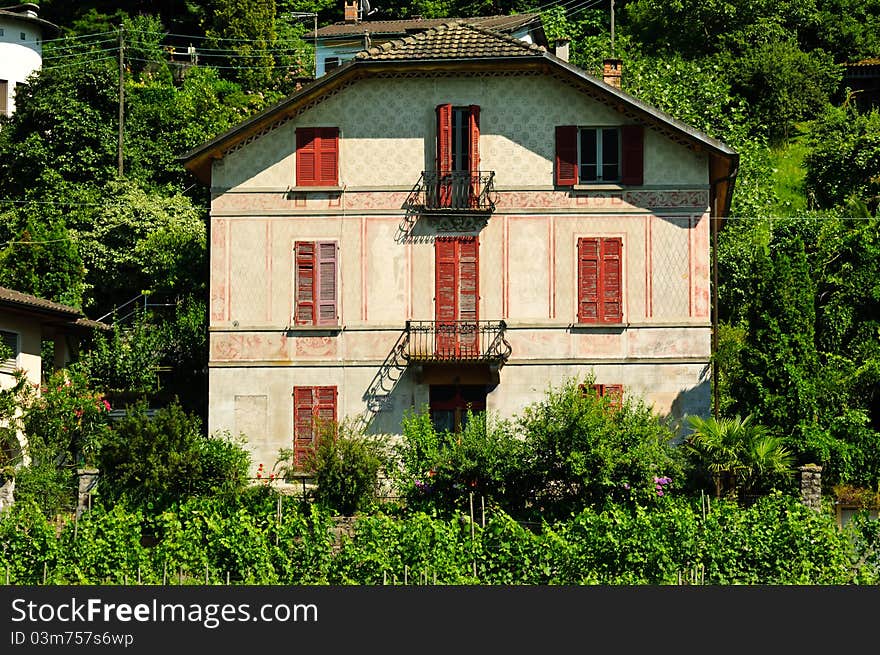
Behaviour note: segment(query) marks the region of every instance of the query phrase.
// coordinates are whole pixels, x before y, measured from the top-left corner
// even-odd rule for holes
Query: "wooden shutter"
[[[622,184],[631,185],[642,185],[644,181],[644,128],[639,125],[626,125],[621,127],[622,149],[622,157],[621,180]]]
[[[456,239],[451,237],[438,237],[435,241],[435,339],[436,355],[441,358],[449,358],[454,356],[456,339],[456,321],[458,314],[458,280]]]
[[[556,151],[555,162],[556,184],[562,186],[568,186],[577,184],[578,178],[578,162],[577,139],[578,130],[576,126],[556,126]]]
[[[337,419],[337,390],[335,386],[321,386],[315,388],[315,393],[314,416],[316,420],[316,425],[325,430],[332,424],[335,424]]]
[[[458,256],[459,297],[458,302],[458,356],[468,358],[477,357],[479,348],[477,323],[479,318],[478,314],[479,298],[478,279],[479,281],[478,241],[477,237],[463,237],[457,240]]]
[[[441,104],[436,107],[437,121],[437,171],[438,175],[445,175],[452,171],[452,104]]]
[[[315,287],[317,291],[316,325],[334,325],[338,324],[337,307],[337,247],[335,242],[321,242],[316,244],[317,256],[317,283]]]
[[[623,404],[623,385],[619,384],[614,384],[610,385],[603,385],[602,396],[609,398],[609,406],[614,409],[621,409]]]
[[[578,239],[578,323],[594,323],[598,322],[617,323],[622,322],[622,239],[618,237],[612,238],[591,238]]]
[[[314,325],[316,318],[316,259],[315,244],[311,242],[304,242],[296,241],[295,246],[295,264],[296,268],[294,321],[296,325]]]
[[[600,244],[598,238],[579,238],[578,243],[578,323],[585,323],[599,322],[599,278]]]
[[[338,186],[338,128],[334,127],[317,128],[296,128],[296,186]]]
[[[480,107],[477,105],[470,105],[468,117],[469,139],[469,158],[471,178],[469,193],[469,207],[475,207],[478,205],[480,192],[480,179],[479,175],[480,165],[479,145],[480,137]]]
[[[319,183],[324,186],[338,186],[338,151],[339,149],[338,128],[334,127],[326,127],[318,129],[319,135],[318,144],[318,158],[319,162],[318,175]]]
[[[317,136],[315,128],[296,128],[296,186],[314,186],[318,184],[318,171]]]
[[[310,387],[294,387],[293,397],[294,411],[294,436],[293,445],[295,466],[302,466],[309,452],[315,444],[315,433],[313,417],[314,401],[314,389]]]
[[[601,322],[618,323],[622,321],[622,305],[621,262],[622,238],[602,238],[602,260],[600,276],[601,302]]]

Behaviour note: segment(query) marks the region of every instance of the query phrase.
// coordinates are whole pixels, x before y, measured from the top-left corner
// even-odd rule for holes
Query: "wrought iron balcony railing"
[[[511,354],[511,345],[505,340],[506,322],[500,321],[407,321],[406,326],[407,335],[405,357],[410,363],[451,362],[478,362],[503,364]]]
[[[442,212],[456,211],[481,212],[491,213],[495,209],[494,194],[494,171],[456,171],[443,173],[436,171],[423,171],[420,178],[407,199],[407,206],[421,211]]]

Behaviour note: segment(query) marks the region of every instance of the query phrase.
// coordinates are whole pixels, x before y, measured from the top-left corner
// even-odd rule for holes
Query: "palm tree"
[[[763,490],[774,487],[779,480],[793,473],[794,456],[783,444],[781,439],[769,434],[764,426],[753,423],[750,415],[742,418],[738,415],[732,418],[704,418],[692,415],[688,420],[693,430],[684,443],[688,450],[712,476],[717,498],[725,494],[733,496],[742,491]]]

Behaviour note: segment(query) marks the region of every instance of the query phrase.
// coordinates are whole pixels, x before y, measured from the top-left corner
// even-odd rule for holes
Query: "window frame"
[[[611,126],[577,126],[577,147],[578,155],[577,176],[578,184],[618,184],[622,182],[623,156],[622,129],[619,125]],[[591,132],[596,135],[595,142],[595,161],[592,165],[596,167],[596,179],[584,179],[583,172],[584,167],[591,164],[585,164],[583,146],[584,134]],[[615,177],[606,179],[602,175],[603,166],[611,164],[603,161],[606,150],[605,145],[605,131],[611,131],[615,132],[616,149],[614,166],[618,169]]]
[[[338,387],[334,385],[307,386],[295,385],[291,394],[293,406],[293,428],[292,432],[293,458],[294,467],[301,468],[309,455],[318,445],[320,436],[317,423],[321,410],[332,412],[330,419],[334,425],[338,423]],[[300,414],[308,412],[308,434],[302,434],[305,430],[304,417]],[[332,398],[328,403],[328,397]]]

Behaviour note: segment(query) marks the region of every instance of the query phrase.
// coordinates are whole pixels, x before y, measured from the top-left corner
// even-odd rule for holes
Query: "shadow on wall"
[[[674,400],[668,413],[661,418],[673,429],[676,436],[675,443],[681,442],[689,431],[686,419],[688,415],[698,415],[707,419],[711,414],[711,386],[709,380],[705,380],[696,386],[687,389],[679,393]]]

